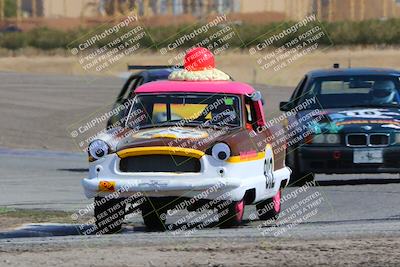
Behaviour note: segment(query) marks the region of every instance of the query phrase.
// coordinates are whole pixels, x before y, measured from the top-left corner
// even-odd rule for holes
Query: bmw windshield
[[[367,75],[361,75],[357,76],[337,76],[317,78],[310,82],[303,95],[301,100],[316,96],[317,102],[312,108],[332,108],[355,107],[399,107],[400,99],[399,88],[400,90],[399,80],[398,76],[382,75],[371,76]]]

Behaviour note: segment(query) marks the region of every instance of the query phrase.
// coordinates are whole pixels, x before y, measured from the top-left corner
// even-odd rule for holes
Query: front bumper
[[[92,197],[100,195],[105,195],[110,192],[99,192],[99,184],[103,181],[112,181],[115,185],[115,191],[121,193],[121,196],[127,196],[131,195],[131,192],[142,192],[154,196],[167,196],[174,195],[179,192],[203,191],[212,188],[219,190],[232,190],[241,186],[240,181],[226,181],[226,179],[213,178],[209,179],[199,179],[187,178],[182,179],[177,177],[168,179],[162,178],[155,173],[153,175],[150,173],[147,178],[139,179],[135,178],[125,179],[118,179],[96,178],[92,179],[86,178],[82,180],[82,184],[88,197]]]
[[[133,172],[121,172],[119,168],[120,162],[120,158],[115,154],[111,154],[103,158],[94,162],[90,163],[88,178],[83,179],[82,183],[85,193],[88,198],[92,198],[98,196],[104,196],[117,192],[119,197],[129,197],[136,193],[142,193],[149,197],[187,197],[191,198],[200,196],[205,199],[215,199],[217,198],[238,201],[243,198],[247,190],[255,189],[255,202],[272,197],[277,193],[282,184],[286,185],[290,178],[290,169],[286,167],[274,171],[275,182],[273,188],[266,188],[266,178],[264,175],[264,158],[250,161],[236,163],[222,162],[218,162],[211,156],[205,155],[200,158],[201,166],[200,172],[194,173],[150,172],[135,173]],[[105,183],[111,186],[112,190],[102,190],[100,185]]]
[[[305,145],[298,148],[297,157],[298,168],[303,173],[307,173],[311,172],[315,173],[336,174],[365,173],[400,173],[400,146],[390,146],[381,148],[383,157],[383,163],[354,163],[354,151],[356,148],[342,146],[338,147],[328,146],[323,147],[311,145]]]

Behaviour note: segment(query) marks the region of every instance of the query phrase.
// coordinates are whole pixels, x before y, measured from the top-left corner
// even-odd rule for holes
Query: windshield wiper
[[[186,122],[181,125],[179,123],[175,122],[171,122],[157,123],[153,124],[139,125],[129,126],[129,128],[134,129],[136,126],[140,129],[152,128],[161,127],[166,127],[171,126],[182,127],[186,126],[193,127],[200,126],[205,127],[216,128],[220,129],[225,127],[227,126],[231,128],[234,128],[241,127],[235,124],[228,124],[220,125],[211,123],[205,124],[205,122],[203,121],[192,121],[190,122]]]
[[[186,126],[200,126],[200,125],[204,127],[217,128],[222,128],[226,126],[229,126],[230,128],[241,127],[235,124],[228,124],[228,123],[221,125],[214,123],[207,123],[204,121],[190,121],[192,122],[187,122],[183,125]]]

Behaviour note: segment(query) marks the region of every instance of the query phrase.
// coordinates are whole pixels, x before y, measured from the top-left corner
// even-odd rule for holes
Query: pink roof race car
[[[141,211],[145,225],[148,229],[167,230],[175,229],[174,223],[166,224],[167,215],[173,215],[178,210],[216,210],[218,214],[218,225],[222,227],[236,226],[241,223],[245,205],[255,204],[259,218],[263,220],[276,219],[280,211],[280,191],[288,184],[291,171],[285,164],[285,149],[273,149],[273,131],[266,126],[260,92],[256,91],[249,84],[231,81],[229,76],[215,68],[214,58],[210,51],[203,48],[195,48],[185,56],[185,69],[179,69],[170,74],[169,81],[160,81],[147,83],[136,89],[129,111],[124,120],[124,127],[113,128],[93,141],[88,148],[90,165],[88,178],[83,179],[83,186],[87,197],[95,199],[96,230],[101,233],[112,233],[120,230],[125,215],[130,211],[137,209]]]

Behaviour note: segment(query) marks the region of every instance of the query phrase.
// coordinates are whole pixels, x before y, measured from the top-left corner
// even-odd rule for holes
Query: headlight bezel
[[[103,158],[109,154],[110,154],[110,147],[108,143],[103,140],[99,139],[95,139],[89,144],[88,149],[89,161],[95,161],[100,159]],[[102,151],[99,154],[98,152],[97,154],[98,150]]]
[[[325,133],[321,134],[312,135],[312,137],[309,143],[309,144],[316,145],[339,145],[342,143],[342,139],[340,134],[334,133]]]
[[[221,162],[228,160],[231,155],[231,150],[228,144],[221,142],[214,144],[211,149],[211,156],[218,161],[222,161]]]
[[[400,145],[400,132],[395,132],[394,142],[396,145]]]

